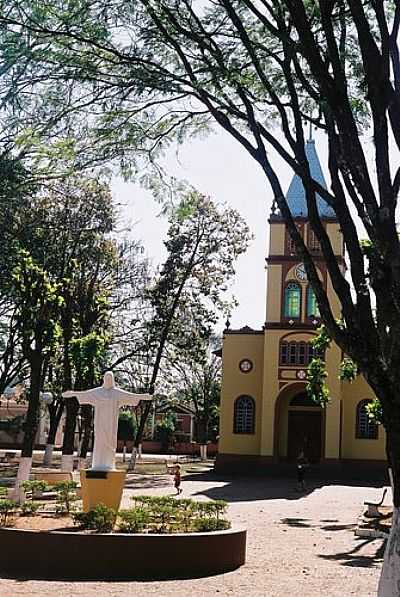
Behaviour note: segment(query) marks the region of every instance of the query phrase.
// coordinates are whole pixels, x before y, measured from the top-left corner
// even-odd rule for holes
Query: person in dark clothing
[[[308,461],[305,456],[304,451],[301,451],[297,458],[297,480],[298,484],[297,491],[303,491],[306,489],[305,478],[305,473],[308,466]]]
[[[180,495],[178,494],[182,493],[182,488],[180,487],[181,481],[181,473],[180,466],[178,463],[175,468],[174,477],[174,485],[177,491],[177,495]]]

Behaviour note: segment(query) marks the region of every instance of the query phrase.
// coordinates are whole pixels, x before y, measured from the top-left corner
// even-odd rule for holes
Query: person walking
[[[297,489],[299,491],[305,491],[306,487],[305,480],[305,473],[308,466],[308,461],[305,455],[303,449],[299,454],[297,458],[297,480],[298,484]]]
[[[175,467],[174,478],[174,485],[177,491],[177,495],[180,495],[178,494],[182,493],[182,488],[180,487],[181,483],[181,473],[180,466],[178,463]]]

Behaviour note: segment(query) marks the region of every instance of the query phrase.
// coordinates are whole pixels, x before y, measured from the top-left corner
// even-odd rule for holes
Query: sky
[[[239,303],[232,313],[231,328],[235,329],[248,325],[255,329],[260,329],[265,320],[266,280],[265,259],[268,252],[268,222],[272,201],[272,192],[266,179],[260,168],[241,146],[224,131],[220,130],[210,136],[185,143],[180,149],[179,157],[173,149],[166,157],[163,164],[169,175],[185,180],[218,203],[226,203],[238,210],[245,220],[254,237],[247,251],[237,262],[236,271],[232,291]],[[150,193],[134,183],[125,183],[120,180],[114,180],[113,187],[114,200],[122,205],[122,225],[131,227],[131,236],[142,241],[146,254],[156,267],[165,257],[163,242],[167,228],[166,219],[159,217],[160,207]],[[293,174],[289,167],[271,152],[270,158],[277,171],[284,191],[288,188]],[[327,144],[323,133],[318,133],[315,137],[317,151],[327,182]]]

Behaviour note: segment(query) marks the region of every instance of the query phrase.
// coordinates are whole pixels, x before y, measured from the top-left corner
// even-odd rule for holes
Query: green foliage
[[[17,503],[15,501],[8,499],[0,499],[0,526],[6,526],[10,521],[11,516],[15,513],[18,507]]]
[[[116,521],[117,514],[115,510],[106,506],[103,504],[99,504],[87,512],[76,512],[72,513],[72,517],[75,525],[76,525],[83,529],[94,530],[99,533],[108,533],[112,531]]]
[[[176,416],[172,413],[167,413],[162,416],[162,418],[157,424],[155,428],[155,436],[157,441],[160,441],[164,449],[168,447],[174,435],[176,424]]]
[[[49,491],[49,486],[46,481],[40,480],[27,480],[29,481],[24,481],[21,486],[26,493],[32,492],[32,495]]]
[[[20,511],[22,516],[31,516],[37,513],[37,512],[41,506],[41,504],[37,502],[31,501],[26,501],[22,503],[20,507]]]
[[[134,439],[136,428],[136,422],[133,415],[130,411],[120,411],[118,419],[118,430],[117,435],[118,439],[125,441],[123,442],[129,441]]]
[[[207,517],[202,517],[204,518],[199,518],[195,520],[193,525],[196,532],[210,532],[215,531],[228,530],[231,526],[230,522],[226,520],[222,519],[218,519]]]
[[[317,335],[311,341],[312,346],[317,350],[322,352],[329,348],[331,342],[331,338],[325,325],[321,325],[317,330]]]
[[[209,531],[230,528],[230,523],[220,517],[227,510],[227,503],[221,500],[213,501],[197,501],[190,499],[178,499],[168,496],[132,496],[135,506],[123,515],[124,519],[132,520],[132,528],[137,528],[134,532],[147,531],[161,533]],[[135,527],[136,515],[138,523]],[[127,524],[124,528],[129,532]]]
[[[365,406],[366,411],[370,420],[375,423],[379,424],[383,423],[383,416],[382,405],[378,398],[375,398]]]
[[[356,378],[358,374],[358,370],[357,366],[351,358],[345,357],[340,365],[339,374],[339,378],[343,381],[353,382]]]
[[[307,382],[306,389],[309,396],[313,401],[322,406],[326,406],[330,399],[329,390],[326,384],[326,379],[327,375],[325,362],[321,359],[315,358],[310,361],[307,371]]]
[[[54,489],[57,493],[56,513],[61,514],[70,514],[73,504],[77,499],[76,493],[76,489],[78,485],[75,481],[60,481],[54,485]]]
[[[48,272],[35,261],[28,251],[22,249],[17,254],[16,263],[11,276],[13,287],[12,292],[16,307],[15,317],[22,337],[22,348],[24,356],[29,359],[34,351],[38,351],[42,354],[53,354],[61,334],[61,330],[58,319],[60,309],[63,304],[64,300],[60,293],[60,285],[51,281]]]
[[[214,501],[200,502],[196,502],[196,507],[198,512],[210,517],[214,517],[218,520],[220,516],[226,512],[227,508],[227,503],[222,500],[212,500]]]
[[[149,523],[151,519],[150,513],[144,508],[134,508],[132,509],[123,510],[118,513],[119,519],[118,527],[121,532],[128,533],[141,533],[146,528]]]
[[[375,250],[374,243],[369,239],[361,239],[360,242],[360,247],[364,255],[369,258],[372,258],[375,252]]]
[[[15,255],[19,248],[19,241],[21,234],[21,222],[29,208],[30,198],[35,192],[35,185],[32,181],[28,171],[21,159],[13,159],[5,153],[3,153],[0,162],[0,237],[2,240],[2,246],[8,249],[1,252],[0,259],[0,285],[2,292],[10,290],[11,273],[15,265]]]
[[[80,376],[89,384],[93,383],[96,378],[100,374],[104,360],[105,354],[110,338],[101,331],[94,330],[85,336],[71,340],[70,345],[72,360],[76,370],[79,371]],[[104,304],[104,308],[107,312],[108,305],[107,300]]]

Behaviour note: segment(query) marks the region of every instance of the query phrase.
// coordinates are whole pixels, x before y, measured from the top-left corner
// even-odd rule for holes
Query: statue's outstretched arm
[[[124,405],[137,406],[140,401],[144,400],[148,401],[153,399],[153,396],[149,394],[135,394],[122,390],[118,389],[118,402],[120,406]]]
[[[90,404],[94,405],[95,403],[95,397],[93,394],[93,390],[83,391],[71,390],[69,390],[62,393],[63,398],[67,398],[76,397],[78,400],[80,404]]]
[[[65,398],[77,397],[79,394],[83,394],[84,392],[75,391],[71,390],[69,390],[62,393],[62,397]]]

